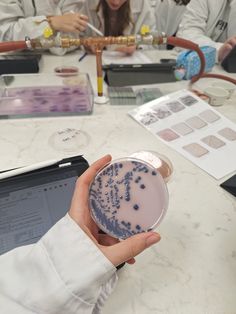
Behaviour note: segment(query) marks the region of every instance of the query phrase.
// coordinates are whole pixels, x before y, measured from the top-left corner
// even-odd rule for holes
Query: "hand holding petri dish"
[[[115,238],[121,239],[125,239],[135,234],[142,232],[150,231],[159,225],[165,214],[168,206],[168,193],[166,185],[160,173],[150,164],[139,159],[131,157],[114,160],[98,172],[90,187],[89,196],[89,202],[91,211],[91,215],[95,222],[101,230]]]

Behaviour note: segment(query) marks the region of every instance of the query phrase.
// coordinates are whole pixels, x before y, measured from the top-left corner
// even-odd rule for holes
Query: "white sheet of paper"
[[[121,52],[115,51],[111,51],[107,50],[109,51],[104,51],[102,55],[102,61],[104,65],[115,64],[141,64],[152,63],[151,59],[145,55],[142,51],[135,51],[132,55],[128,55]]]
[[[143,105],[129,112],[129,115],[145,127],[167,145],[171,147],[205,171],[217,179],[220,179],[236,170],[236,124],[231,121],[215,110],[207,103],[192,93],[186,90],[182,90],[167,95]]]

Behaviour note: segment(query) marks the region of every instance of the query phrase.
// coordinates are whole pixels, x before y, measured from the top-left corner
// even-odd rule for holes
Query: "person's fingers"
[[[83,21],[88,22],[89,19],[87,18],[89,17],[83,14],[80,14],[80,17]],[[86,24],[87,24],[87,23],[86,22]]]
[[[96,173],[108,163],[112,160],[110,155],[106,155],[91,165],[77,180],[74,194],[72,200],[72,206],[76,207],[80,206],[83,208],[87,206],[88,205],[88,201],[89,187],[93,179],[96,175]]]
[[[109,247],[101,248],[101,249],[108,259],[112,262],[114,266],[116,266],[122,263],[131,259],[152,245],[160,241],[160,235],[154,232],[150,232],[146,233],[141,233],[137,235],[131,237],[114,245]]]
[[[228,43],[224,44],[224,46],[220,49],[219,54],[219,60],[220,62],[223,61],[223,60],[229,53],[232,49],[232,48],[231,44]]]
[[[131,265],[135,264],[136,261],[135,258],[132,258],[128,260],[125,262]]]
[[[120,242],[119,240],[108,235],[103,233],[99,233],[98,236],[98,243],[101,245],[106,246],[110,246],[116,244]],[[127,263],[131,265],[135,263],[136,262],[134,258],[130,258],[132,259],[127,260]]]
[[[79,23],[81,22],[77,22],[75,28],[77,32],[82,32],[87,28]]]
[[[127,54],[128,55],[132,55],[136,49],[136,46],[118,46],[116,49],[116,51],[122,52]]]
[[[87,21],[80,18],[82,17],[79,15],[76,17],[77,29],[81,30],[79,31],[84,31],[86,29],[87,25]]]
[[[236,44],[236,37],[231,37],[226,43],[230,44],[233,48]]]
[[[106,234],[99,234],[98,237],[98,243],[105,246],[110,246],[118,243],[119,241],[119,240],[112,237]]]
[[[128,47],[128,48],[126,52],[128,55],[132,55],[136,49],[136,47]]]

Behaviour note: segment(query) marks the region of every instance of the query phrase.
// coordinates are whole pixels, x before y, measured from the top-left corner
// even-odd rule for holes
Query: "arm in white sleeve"
[[[236,36],[236,0],[232,0],[230,4],[230,9],[228,25],[228,38],[235,36]]]
[[[7,314],[11,313],[24,314],[32,313],[43,314],[76,314],[81,313],[86,314],[99,313],[101,307],[113,289],[117,280],[116,275],[116,269],[91,240],[67,214],[41,238],[38,243],[18,248],[5,254],[0,257],[0,294],[1,314]]]
[[[207,22],[211,13],[208,5],[208,1],[202,0],[192,0],[187,6],[184,14],[181,20],[177,34],[177,38],[178,37],[190,40],[196,43],[201,46],[207,45],[214,47],[218,50],[221,47],[222,43],[214,42],[206,33],[207,26]]]
[[[86,0],[62,0],[60,3],[62,14],[68,13],[71,12],[80,12]]]
[[[51,15],[54,10],[54,15],[61,15],[62,13],[59,7],[55,8],[48,7],[47,11],[47,5],[44,6],[45,15],[42,15],[41,11],[39,16],[36,7],[36,16],[33,16],[35,12],[30,0],[27,5],[25,1],[13,0],[12,1],[6,0],[2,0],[0,3],[0,41],[11,41],[24,40],[26,36],[30,37],[31,39],[36,38],[42,36],[44,31],[46,27],[50,27],[46,19],[46,15]],[[68,51],[74,50],[75,48],[68,49],[60,48],[53,48],[49,50],[54,54],[60,55],[64,55]],[[27,11],[27,17],[26,14],[26,9]],[[32,14],[32,16],[29,15]]]
[[[42,21],[46,19],[46,14],[38,16],[33,16],[34,13],[33,8],[29,7],[29,12],[27,13],[32,13],[32,16],[25,16],[24,9],[21,2],[16,0],[10,1],[6,0],[2,0],[0,3],[0,41],[24,40],[25,36],[29,36],[31,38],[35,38],[42,35],[43,31],[48,24],[46,21],[40,24],[36,25],[35,21]]]

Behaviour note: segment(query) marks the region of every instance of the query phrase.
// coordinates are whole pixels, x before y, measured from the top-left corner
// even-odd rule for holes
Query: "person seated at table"
[[[84,2],[83,7],[81,11],[88,17],[90,23],[98,29],[106,36],[115,36],[135,34],[140,33],[142,25],[148,25],[152,31],[155,27],[155,20],[154,15],[151,9],[149,2],[145,0],[88,0]],[[136,50],[136,46],[118,46],[115,50],[123,52],[128,54],[132,54]],[[91,29],[87,27],[85,33],[86,36],[98,36]]]
[[[155,9],[156,25],[158,33],[164,33],[168,36],[175,36],[177,32],[181,19],[185,11],[186,7],[186,5],[191,1],[189,0],[157,0]],[[167,49],[171,49],[174,47],[169,45],[168,44]],[[163,47],[166,48],[166,46]]]
[[[130,264],[136,263],[134,257],[160,240],[159,234],[152,232],[140,233],[121,242],[105,234],[100,234],[98,228],[91,217],[88,203],[89,187],[97,172],[112,159],[108,154],[93,164],[77,181],[69,213],[51,228],[36,244],[19,247],[0,256],[0,295],[1,313],[31,314],[36,313],[49,313],[64,314],[68,313],[95,314],[101,313],[101,308],[114,289],[117,281],[116,267],[125,261]]]
[[[0,41],[11,41],[24,40],[26,36],[32,38],[36,38],[42,36],[46,28],[50,27],[54,33],[59,32],[78,34],[85,30],[88,18],[84,15],[78,13],[72,13],[75,1],[73,0],[44,0],[40,1],[32,0],[2,0],[0,3]],[[53,53],[63,54],[67,50],[56,48],[51,50]],[[76,5],[78,10],[82,7],[83,0],[77,0]]]
[[[215,47],[218,52],[218,61],[221,62],[236,44],[236,0],[191,0],[187,7],[180,24],[177,36],[190,40],[202,46],[207,45]]]

